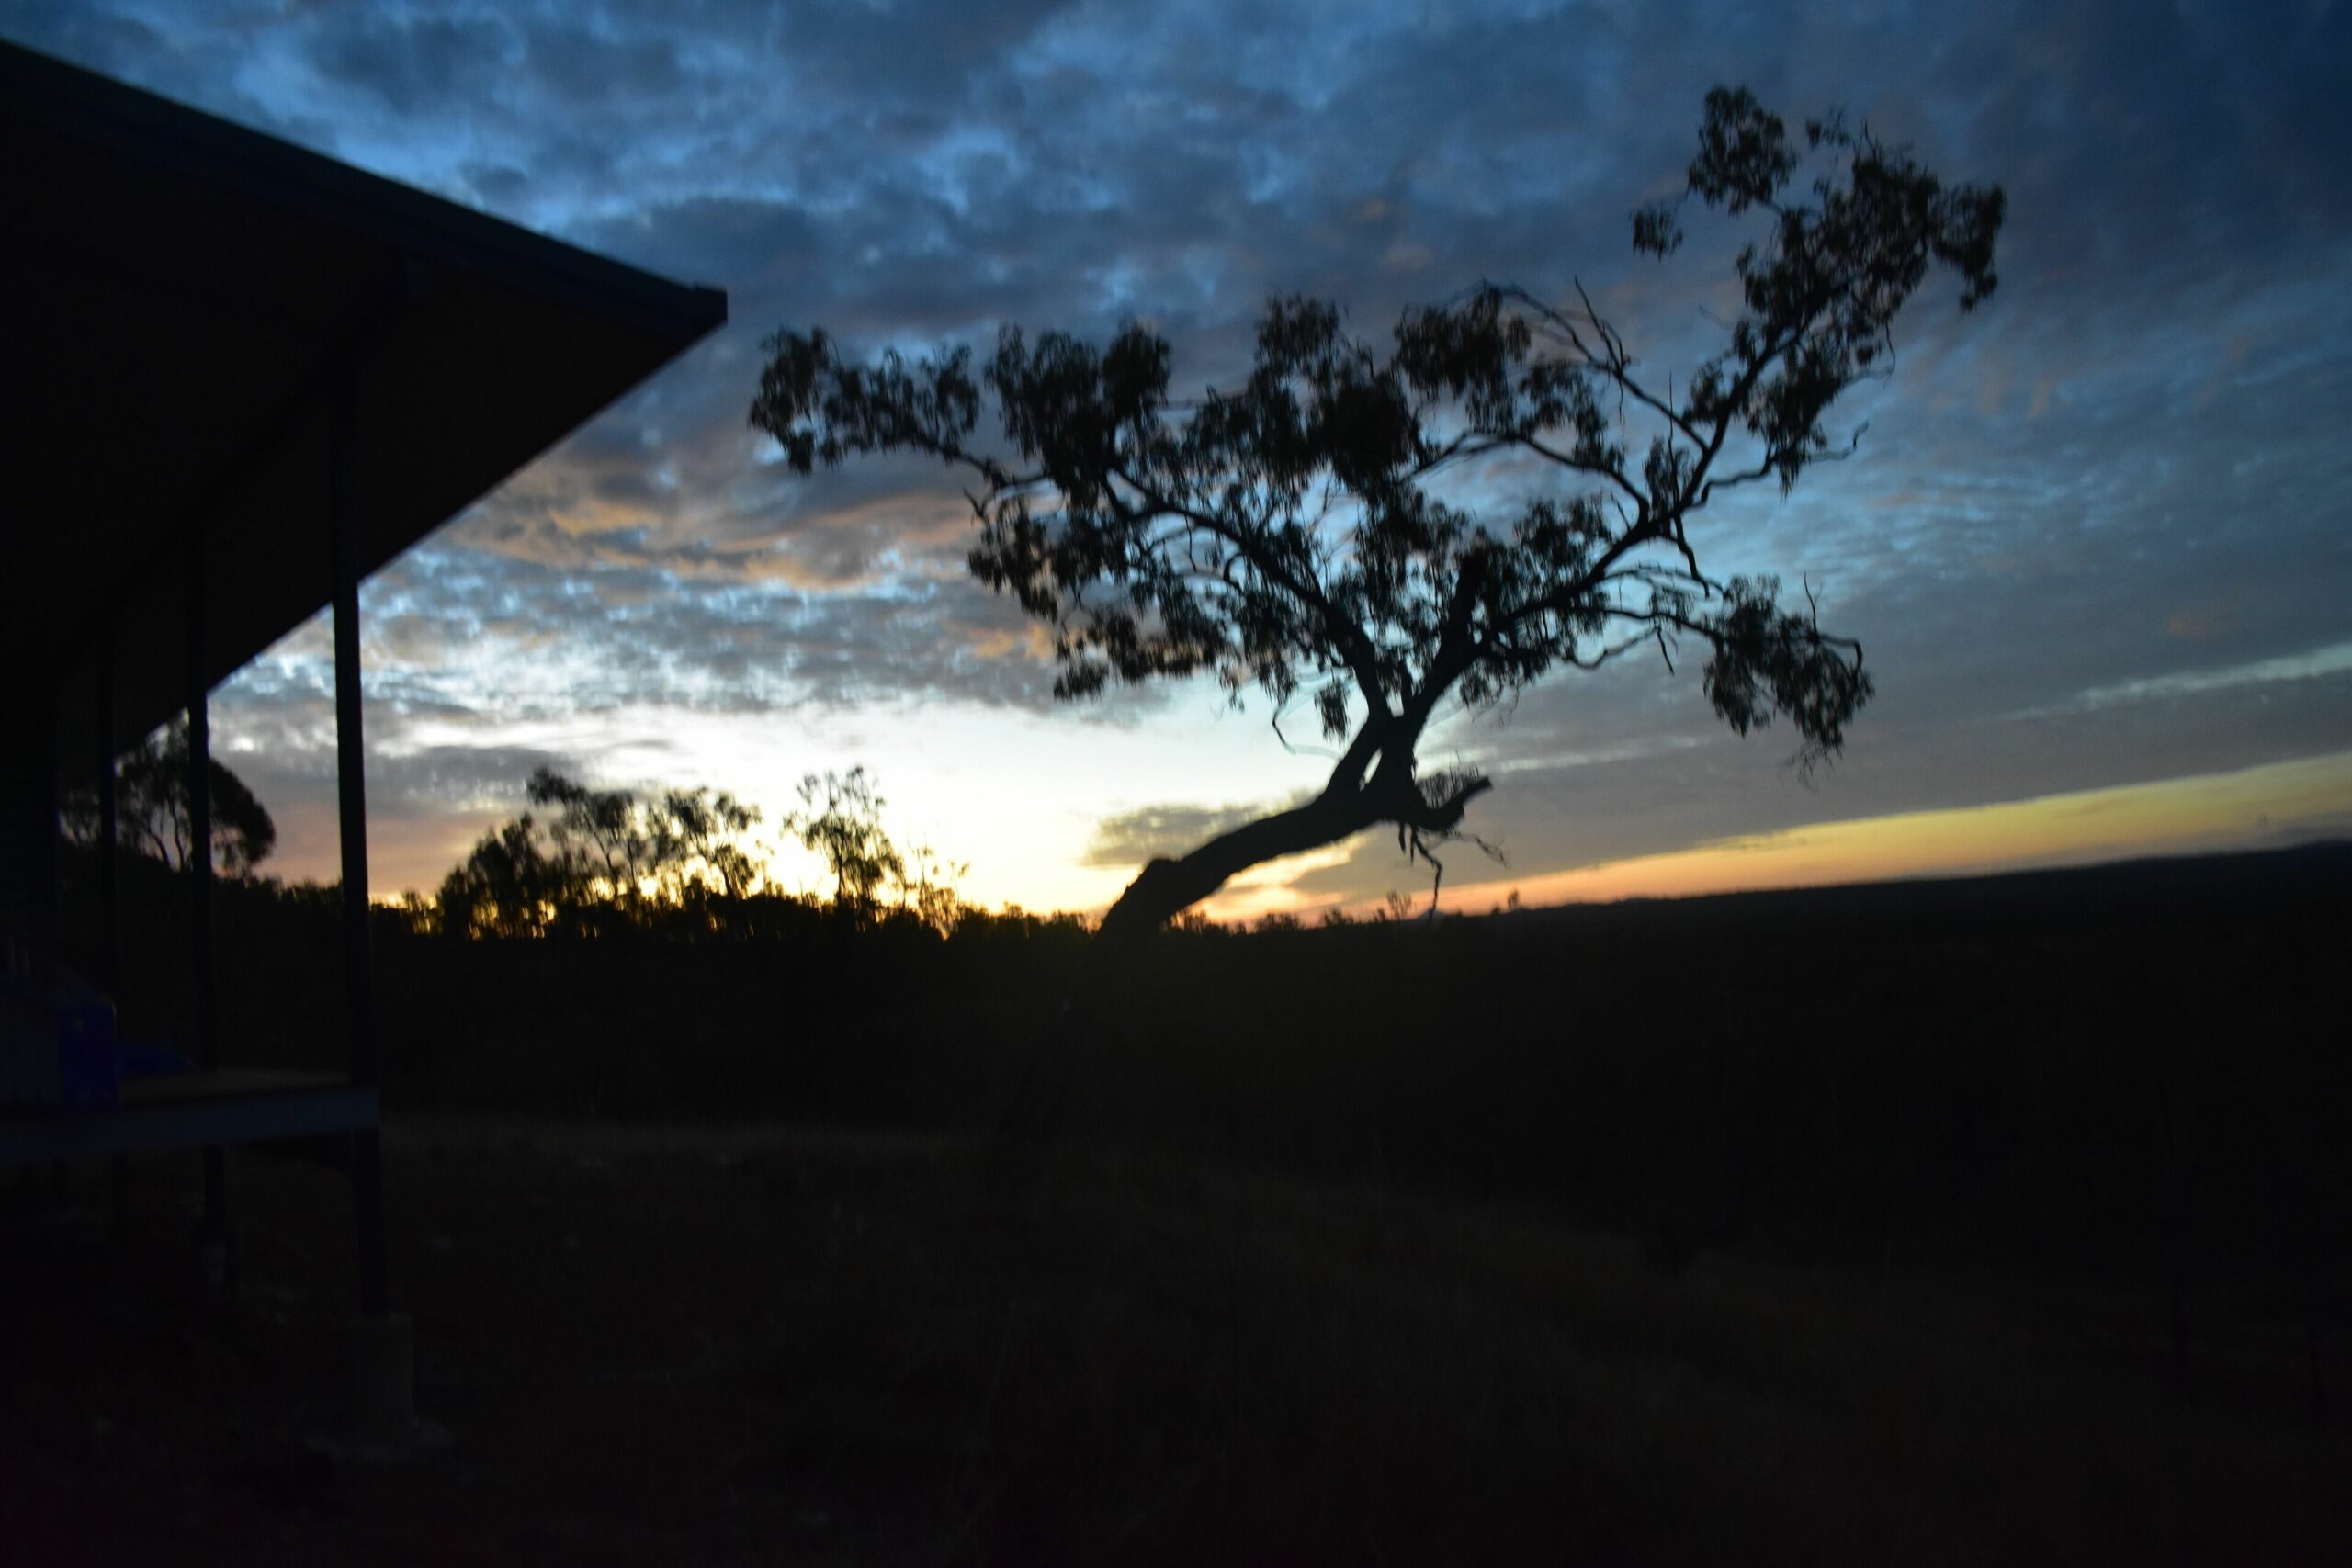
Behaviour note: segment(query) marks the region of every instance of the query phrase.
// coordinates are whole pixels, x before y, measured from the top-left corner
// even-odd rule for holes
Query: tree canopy
[[[786,893],[769,880],[768,847],[752,836],[761,813],[725,791],[671,787],[650,791],[596,787],[542,766],[526,782],[527,811],[489,831],[443,880],[435,901],[435,925],[446,935],[514,937],[615,934],[636,927],[676,933],[747,931],[760,925],[752,906],[794,905],[813,913],[822,908],[814,898]],[[899,849],[882,823],[883,800],[863,767],[842,773],[808,774],[797,787],[806,808],[779,824],[821,859],[836,883],[831,911],[859,925],[905,918],[944,935],[969,914],[952,884],[969,868],[946,863],[928,848]]]
[[[488,833],[442,883],[437,897],[442,929],[451,935],[537,936],[558,931],[598,929],[612,919],[636,918],[653,908],[685,909],[717,897],[740,899],[752,891],[763,874],[763,854],[747,836],[760,814],[724,791],[671,788],[648,796],[626,789],[596,789],[544,766],[534,771],[526,786],[528,803],[552,813],[544,820],[529,811]]]
[[[853,365],[822,329],[775,333],[749,416],[801,474],[872,452],[919,451],[967,471],[978,533],[971,571],[1054,627],[1059,695],[1085,697],[1110,683],[1211,672],[1233,693],[1310,702],[1340,755],[1318,795],[1146,867],[1105,918],[1104,931],[1154,929],[1247,867],[1392,824],[1413,853],[1459,834],[1467,806],[1492,783],[1475,772],[1421,769],[1415,749],[1444,700],[1488,708],[1563,666],[1587,670],[1645,646],[1671,660],[1684,638],[1705,644],[1704,694],[1738,733],[1786,717],[1807,763],[1836,753],[1872,688],[1859,642],[1823,630],[1812,604],[1783,605],[1776,581],[1710,574],[1689,525],[1719,494],[1747,485],[1794,487],[1809,467],[1849,453],[1826,423],[1839,396],[1892,367],[1894,318],[1935,267],[1958,274],[1963,310],[1990,295],[2005,198],[1998,186],[1947,186],[1909,153],[1832,117],[1792,132],[1743,88],[1711,91],[1681,197],[1634,214],[1634,247],[1663,260],[1682,243],[1681,213],[1692,199],[1762,228],[1735,262],[1743,303],[1722,347],[1674,381],[1657,379],[1579,286],[1563,300],[1491,282],[1402,316],[1385,349],[1356,340],[1331,303],[1274,299],[1259,323],[1254,369],[1239,388],[1171,399],[1170,344],[1134,322],[1099,349],[1067,333],[1001,329],[993,355],[977,368],[969,347]],[[1476,464],[1532,466],[1550,481],[1505,510],[1476,515],[1449,500],[1461,471]],[[993,403],[1002,441],[978,439],[983,399]]]
[[[820,857],[836,879],[835,903],[846,910],[869,908],[879,887],[906,878],[906,862],[883,828],[879,814],[886,802],[876,794],[863,767],[854,767],[847,773],[807,774],[797,789],[807,809],[794,816],[791,826],[806,848]]]
[[[187,723],[183,718],[146,739],[119,760],[117,766],[118,842],[180,870],[190,865],[189,743]],[[245,784],[216,756],[207,756],[215,867],[229,876],[248,876],[276,849],[277,830],[271,815]],[[85,784],[67,793],[62,803],[61,827],[71,840],[93,844],[99,837],[101,814],[96,786]]]

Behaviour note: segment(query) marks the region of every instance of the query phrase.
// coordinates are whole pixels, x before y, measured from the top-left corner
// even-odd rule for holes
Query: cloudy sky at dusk
[[[1709,513],[1691,533],[1712,572],[1774,570],[1819,592],[1825,623],[1862,639],[1880,689],[1837,765],[1802,781],[1784,728],[1738,739],[1712,717],[1694,670],[1636,660],[1551,680],[1502,714],[1449,719],[1421,756],[1478,763],[1498,779],[1470,821],[1510,859],[1448,858],[1466,904],[1758,886],[2274,842],[2352,834],[2352,23],[2336,4],[1563,4],[1107,5],[586,0],[529,5],[0,0],[0,35],[578,244],[730,294],[731,323],[368,584],[366,600],[376,883],[430,888],[546,761],[603,783],[713,784],[785,811],[802,773],[863,762],[880,779],[898,833],[969,864],[968,894],[1046,909],[1106,903],[1141,859],[1319,785],[1329,761],[1284,750],[1261,700],[1235,708],[1207,682],[1058,705],[1035,629],[965,575],[968,510],[938,467],[880,462],[797,480],[743,418],[771,330],[821,323],[854,349],[991,341],[1000,321],[1104,333],[1137,316],[1170,337],[1179,390],[1237,379],[1263,299],[1297,291],[1341,301],[1361,335],[1487,277],[1557,297],[1579,279],[1660,376],[1697,362],[1716,334],[1733,230],[1706,227],[1666,266],[1630,252],[1627,214],[1679,186],[1707,86],[1740,81],[1792,118],[1840,107],[1953,179],[2001,183],[2009,194],[1997,295],[1969,317],[1936,285],[1897,322],[1898,371],[1838,411],[1870,428],[1854,460]],[[283,874],[333,876],[331,673],[322,623],[284,642],[220,693],[217,744],[279,818]],[[1428,884],[1382,836],[1260,873],[1227,910],[1365,898]]]

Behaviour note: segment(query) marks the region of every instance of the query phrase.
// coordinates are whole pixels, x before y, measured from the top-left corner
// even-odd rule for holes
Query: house
[[[207,979],[210,866],[197,869],[191,931],[198,976],[192,1073],[127,1084],[114,1103],[0,1105],[0,1166],[177,1149],[204,1151],[209,1234],[228,1237],[225,1150],[270,1139],[332,1140],[354,1181],[364,1317],[389,1310],[377,1134],[383,1062],[370,1020],[358,584],[724,321],[724,294],[667,281],[20,48],[0,43],[0,936],[25,966],[57,942],[60,789],[96,779],[109,820],[115,757],[183,710],[192,728],[191,815],[204,842],[207,694],[254,656],[330,605],[334,627],[348,1075],[326,1077],[246,1072],[219,1058]]]

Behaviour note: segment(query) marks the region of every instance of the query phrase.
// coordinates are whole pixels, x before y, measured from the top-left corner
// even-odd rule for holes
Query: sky
[[[1802,775],[1786,727],[1738,738],[1712,716],[1690,659],[1555,675],[1499,713],[1449,715],[1420,751],[1494,776],[1467,825],[1506,858],[1455,845],[1444,884],[1456,908],[1844,881],[2278,844],[2352,833],[2352,21],[2333,0],[1974,4],[1140,4],[576,0],[534,5],[120,0],[0,0],[0,35],[571,243],[730,295],[730,323],[368,582],[363,596],[374,886],[430,890],[547,763],[605,785],[712,785],[784,814],[803,774],[863,763],[879,781],[894,834],[962,865],[967,897],[1041,910],[1103,906],[1146,859],[1316,789],[1329,766],[1293,724],[1203,681],[1057,703],[1040,629],[967,577],[968,508],[937,466],[882,460],[797,479],[744,419],[770,332],[821,324],[854,351],[993,341],[1000,322],[1101,335],[1138,318],[1170,338],[1180,391],[1236,379],[1264,300],[1298,292],[1339,301],[1353,332],[1381,341],[1399,310],[1493,278],[1557,299],[1581,283],[1661,376],[1696,363],[1720,333],[1735,230],[1705,225],[1664,265],[1630,251],[1628,214],[1679,187],[1707,87],[1739,82],[1792,120],[1839,108],[1946,175],[2007,190],[1997,294],[1968,316],[1935,284],[1896,322],[1896,372],[1838,405],[1839,428],[1869,427],[1855,458],[1709,513],[1691,534],[1711,571],[1773,570],[1818,592],[1825,624],[1861,639],[1879,688],[1834,766]],[[330,648],[323,620],[296,632],[217,694],[215,745],[278,819],[280,875],[334,876]],[[1431,875],[1378,833],[1245,876],[1212,908],[1227,916],[1426,894]],[[778,853],[786,884],[823,883],[805,855]]]

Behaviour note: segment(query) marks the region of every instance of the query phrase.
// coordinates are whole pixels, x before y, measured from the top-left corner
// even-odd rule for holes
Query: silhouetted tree
[[[545,821],[528,812],[488,833],[443,882],[438,897],[444,931],[453,935],[537,936],[557,930],[609,925],[616,915],[632,920],[717,893],[740,901],[760,882],[764,856],[743,837],[759,821],[759,813],[723,791],[669,789],[648,800],[630,790],[593,788],[543,766],[528,779],[526,795],[532,806],[556,807],[558,815]]]
[[[535,769],[526,784],[526,798],[532,806],[556,807],[560,814],[549,822],[548,830],[559,854],[602,886],[601,892],[610,901],[627,908],[639,898],[643,881],[652,873],[653,835],[639,798],[628,790],[597,790],[544,766]]]
[[[120,758],[117,766],[119,841],[126,847],[184,870],[190,863],[188,794],[189,746],[187,723],[180,719]],[[214,863],[223,874],[246,876],[275,850],[275,820],[243,782],[214,755],[208,757]],[[95,845],[100,833],[100,808],[96,785],[84,784],[68,792],[62,802],[61,825],[69,840]]]
[[[1858,642],[1823,631],[1811,605],[1783,608],[1773,580],[1710,575],[1687,528],[1725,490],[1775,480],[1785,493],[1813,463],[1847,455],[1824,423],[1844,391],[1892,367],[1892,321],[1934,265],[1958,273],[1963,310],[1990,294],[2005,197],[1996,186],[1946,186],[1908,153],[1833,119],[1805,125],[1801,141],[1744,89],[1711,91],[1683,198],[1634,215],[1634,247],[1663,258],[1679,245],[1682,202],[1762,214],[1764,231],[1736,261],[1743,302],[1724,346],[1677,384],[1654,379],[1579,287],[1570,302],[1492,284],[1402,317],[1385,353],[1349,337],[1334,306],[1294,298],[1271,304],[1259,326],[1255,368],[1240,389],[1172,401],[1168,344],[1132,322],[1101,351],[1059,331],[1031,339],[1009,326],[978,373],[967,347],[909,363],[895,352],[863,368],[844,363],[823,331],[777,333],[750,415],[802,474],[859,454],[910,449],[976,476],[974,573],[1055,627],[1060,695],[1087,696],[1108,682],[1213,671],[1237,697],[1254,685],[1282,708],[1306,697],[1341,754],[1319,795],[1146,867],[1105,917],[1104,934],[1153,930],[1246,868],[1391,824],[1410,853],[1459,835],[1466,807],[1492,781],[1472,771],[1420,769],[1414,751],[1443,699],[1489,708],[1563,664],[1588,670],[1640,647],[1705,643],[1704,693],[1736,732],[1787,716],[1807,763],[1836,752],[1871,688]],[[1434,482],[1481,458],[1554,481],[1508,512],[1474,517],[1437,493]],[[985,388],[1011,451],[974,443]]]
[[[710,891],[713,878],[717,883],[716,891],[730,898],[742,898],[758,884],[763,871],[763,857],[743,839],[761,818],[757,808],[745,806],[727,792],[668,789],[650,804],[651,854],[657,878],[669,899],[682,903],[697,891]]]
[[[968,874],[969,863],[949,863],[926,844],[907,852],[899,877],[903,909],[918,920],[944,936],[952,933],[971,911],[956,889],[956,880]]]
[[[749,836],[761,813],[723,790],[671,788],[645,796],[632,790],[594,788],[544,766],[533,772],[526,789],[532,806],[556,808],[551,818],[526,812],[486,834],[443,880],[435,901],[441,931],[451,936],[541,936],[558,932],[594,934],[634,926],[681,932],[750,930],[752,903],[812,906],[815,900],[782,894],[766,884],[767,851]],[[835,879],[834,907],[862,923],[884,913],[880,896],[894,889],[903,914],[944,934],[968,913],[953,883],[969,870],[923,847],[903,853],[893,843],[880,820],[883,802],[862,766],[845,773],[808,774],[798,788],[807,810],[786,818],[784,827],[823,859]]]
[[[445,877],[437,895],[441,931],[447,935],[526,937],[546,935],[567,909],[576,907],[583,882],[571,860],[554,849],[534,817],[526,813],[485,835],[465,860]]]
[[[820,857],[836,878],[835,905],[845,913],[871,913],[879,889],[905,877],[906,864],[881,825],[880,811],[886,802],[877,795],[862,765],[845,773],[808,774],[797,787],[807,810],[793,817],[790,826],[807,848]]]

